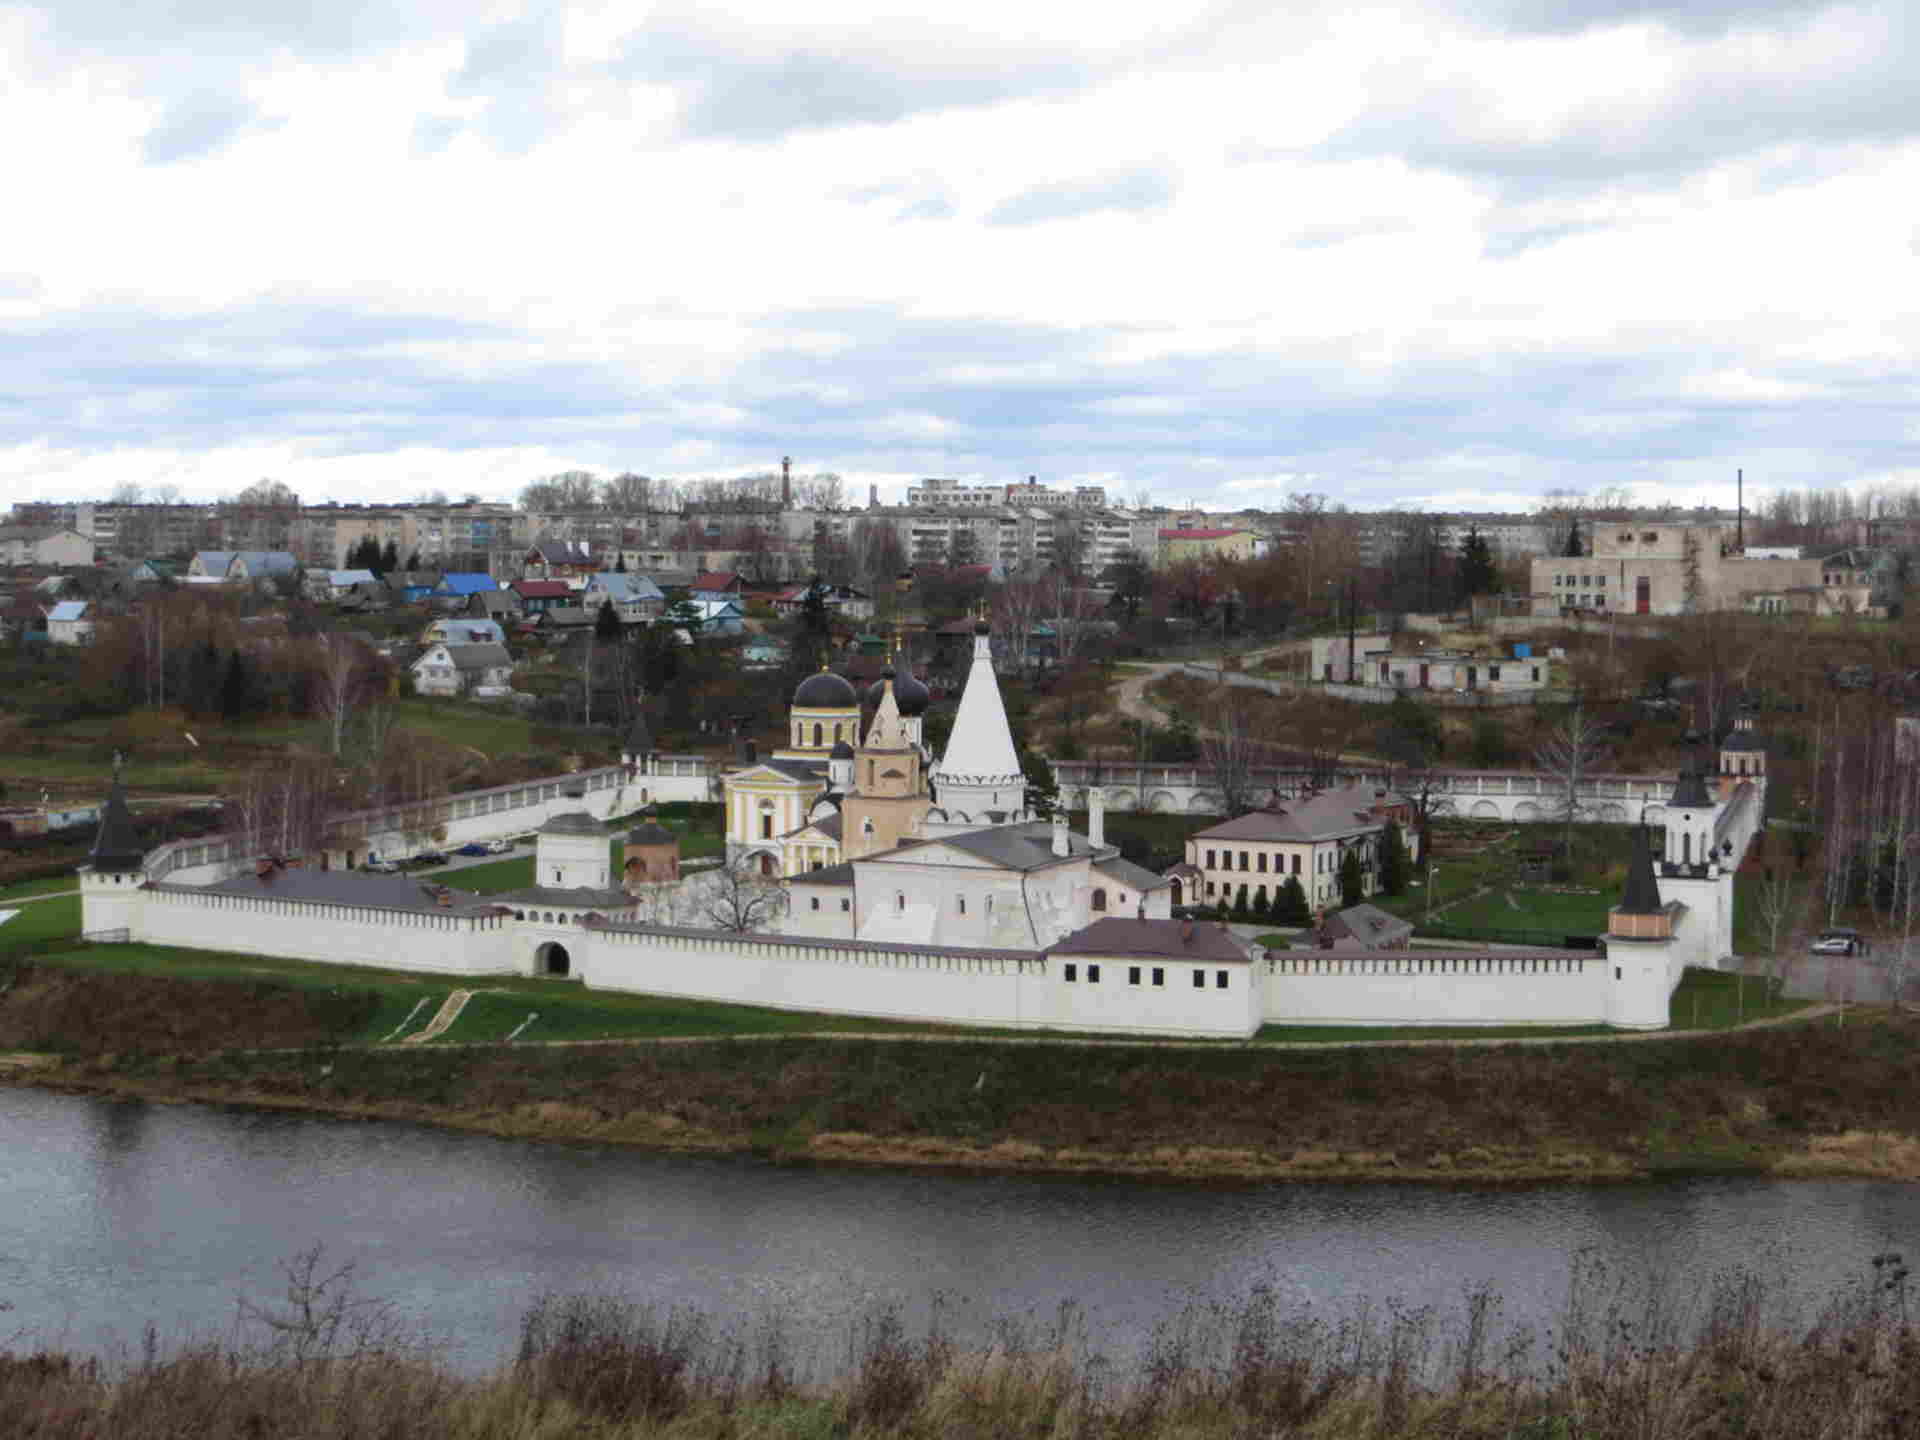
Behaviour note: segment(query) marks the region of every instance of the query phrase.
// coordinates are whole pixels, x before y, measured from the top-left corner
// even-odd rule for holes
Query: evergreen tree
[[[620,640],[622,633],[622,625],[610,599],[602,601],[595,619],[594,631],[596,639],[603,642]]]
[[[232,721],[245,717],[251,707],[251,685],[248,667],[240,651],[236,649],[229,653],[220,690],[219,709],[224,719]]]
[[[1494,558],[1487,540],[1478,531],[1476,526],[1470,526],[1462,545],[1459,573],[1460,592],[1465,597],[1494,593],[1499,586]]]
[[[624,550],[618,554],[614,568],[614,573],[624,574],[628,572],[624,557]]]
[[[1584,554],[1580,540],[1578,523],[1577,518],[1569,524],[1567,544],[1564,552],[1565,558],[1582,558]]]
[[[801,617],[804,632],[810,636],[824,637],[830,632],[830,612],[826,602],[825,588],[816,574],[811,581],[802,602]]]
[[[421,568],[421,558],[420,553],[416,548],[409,556],[406,568],[408,572],[418,572]]]
[[[1303,926],[1311,923],[1312,915],[1304,888],[1298,876],[1288,876],[1277,897],[1274,917],[1278,923],[1293,926]]]
[[[1384,894],[1397,897],[1405,892],[1409,880],[1410,862],[1402,831],[1397,821],[1389,819],[1383,834],[1380,873],[1380,887]]]
[[[1026,785],[1026,798],[1029,806],[1039,818],[1050,819],[1059,802],[1057,782],[1047,758],[1037,751],[1023,750],[1020,754],[1022,770]]]
[[[1360,904],[1363,898],[1363,878],[1358,847],[1347,849],[1341,860],[1338,874],[1340,887],[1342,908]]]
[[[1243,882],[1236,892],[1231,909],[1231,917],[1235,922],[1248,923],[1252,918],[1249,902],[1247,885]]]
[[[188,670],[185,697],[187,707],[196,714],[206,716],[218,714],[221,708],[221,696],[220,692],[222,672],[220,654],[209,639],[194,651]]]
[[[396,542],[390,539],[379,553],[376,563],[367,567],[383,575],[399,570],[399,558]]]
[[[1500,722],[1491,714],[1483,713],[1475,719],[1471,737],[1471,752],[1473,763],[1478,768],[1495,768],[1505,765],[1509,758],[1509,749],[1505,732]]]

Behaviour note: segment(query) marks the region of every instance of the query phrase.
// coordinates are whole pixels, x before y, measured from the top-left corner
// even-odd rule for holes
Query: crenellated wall
[[[1559,1026],[1608,1023],[1608,969],[1605,959],[1579,952],[1497,953],[1297,951],[1276,953],[1263,965],[1266,1021],[1282,1025],[1528,1025]]]
[[[511,917],[446,914],[228,894],[174,884],[158,884],[142,890],[143,902],[128,926],[132,942],[244,952],[311,961],[452,974],[515,973],[514,922]]]

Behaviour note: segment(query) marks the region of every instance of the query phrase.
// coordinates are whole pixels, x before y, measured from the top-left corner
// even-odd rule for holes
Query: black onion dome
[[[842,739],[836,742],[830,754],[830,758],[838,760],[855,758],[855,751],[848,741]]]
[[[894,676],[894,692],[898,711],[904,717],[914,717],[924,714],[930,703],[930,689],[908,670]],[[873,683],[866,692],[866,705],[877,707],[884,695],[885,679]]]
[[[799,685],[794,694],[792,704],[797,707],[820,709],[858,708],[858,697],[852,684],[841,675],[827,670],[822,670],[810,676]]]

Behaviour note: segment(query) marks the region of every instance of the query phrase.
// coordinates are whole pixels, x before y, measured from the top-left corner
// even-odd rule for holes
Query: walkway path
[[[426,1027],[412,1035],[407,1036],[399,1043],[406,1044],[418,1044],[435,1039],[452,1026],[474,994],[473,990],[457,989],[452,992]]]

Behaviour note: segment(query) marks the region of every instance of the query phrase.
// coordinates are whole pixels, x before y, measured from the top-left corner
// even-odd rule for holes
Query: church
[[[1171,882],[1127,861],[1104,838],[1101,796],[1089,793],[1090,834],[1071,834],[1063,813],[1046,820],[1033,813],[993,663],[988,625],[975,624],[972,661],[946,751],[935,759],[922,731],[931,693],[911,672],[891,667],[868,689],[869,721],[851,682],[825,669],[801,682],[790,705],[786,747],[724,776],[728,859],[784,879],[789,898],[783,932],[820,938],[911,944],[958,943],[1008,949],[1042,948],[1110,913],[1164,920],[1171,916]]]

